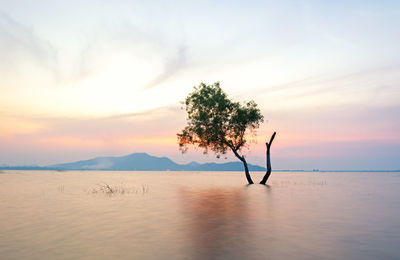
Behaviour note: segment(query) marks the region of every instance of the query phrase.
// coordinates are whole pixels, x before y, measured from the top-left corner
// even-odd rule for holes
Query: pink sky
[[[220,81],[223,89],[236,101],[256,100],[266,120],[258,131],[258,136],[246,152],[249,162],[264,165],[264,143],[274,131],[278,133],[272,149],[273,166],[280,169],[332,169],[391,170],[400,169],[400,91],[399,7],[396,2],[372,3],[360,5],[355,2],[339,3],[269,3],[196,5],[192,3],[179,3],[179,7],[165,4],[162,12],[151,3],[117,1],[94,6],[87,3],[56,4],[51,1],[38,1],[33,5],[22,6],[12,2],[0,1],[0,117],[0,164],[17,165],[37,164],[42,165],[73,161],[100,156],[115,156],[138,152],[146,152],[152,155],[167,156],[179,163],[212,161],[225,162],[211,154],[205,155],[193,149],[183,156],[179,151],[175,135],[185,126],[185,112],[180,109],[180,103],[196,84]],[[202,13],[207,13],[209,19],[203,20]],[[237,160],[228,153],[227,160]]]

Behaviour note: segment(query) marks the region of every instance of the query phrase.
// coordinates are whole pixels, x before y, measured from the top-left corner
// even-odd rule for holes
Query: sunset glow
[[[274,130],[278,134],[272,151],[275,167],[281,169],[342,169],[387,170],[399,169],[400,139],[400,7],[397,1],[374,2],[344,1],[326,3],[311,1],[304,2],[288,1],[247,3],[245,7],[241,1],[210,3],[181,2],[178,9],[174,4],[127,1],[88,1],[72,3],[65,1],[0,1],[0,164],[21,165],[36,164],[43,165],[108,155],[120,155],[139,152],[168,157],[180,163],[212,161],[225,162],[211,155],[203,156],[201,151],[192,150],[186,155],[180,155],[175,134],[185,125],[186,115],[179,102],[201,82],[211,83],[219,81],[223,89],[236,101],[254,100],[263,112],[265,122],[257,132],[258,136],[247,152],[250,163],[265,165],[265,142]],[[343,167],[336,164],[336,160],[344,160]],[[236,160],[230,154],[226,160]]]

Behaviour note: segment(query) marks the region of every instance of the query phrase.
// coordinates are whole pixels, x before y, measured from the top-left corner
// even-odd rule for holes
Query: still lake
[[[243,172],[117,172],[95,171],[0,171],[0,259],[8,260],[15,259],[400,259],[400,173],[369,173],[273,172],[266,186],[256,184],[248,186]],[[264,173],[252,173],[253,179],[258,182]]]

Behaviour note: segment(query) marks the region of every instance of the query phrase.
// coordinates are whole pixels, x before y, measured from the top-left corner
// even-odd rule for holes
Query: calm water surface
[[[234,172],[67,172],[45,171],[1,171],[0,176],[0,259],[213,259],[400,259],[400,173],[273,173],[269,181],[269,186],[256,185],[246,186],[244,173]],[[262,173],[252,175],[256,181],[262,178]],[[112,194],[105,184],[114,190]]]

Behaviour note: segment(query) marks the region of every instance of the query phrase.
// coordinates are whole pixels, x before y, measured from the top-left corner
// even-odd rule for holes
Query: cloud
[[[116,66],[124,65],[124,69],[118,71],[120,77],[125,79],[124,83],[139,87],[142,91],[153,88],[167,81],[187,65],[188,57],[187,46],[175,40],[169,41],[168,36],[158,31],[142,29],[142,26],[136,25],[123,19],[120,23],[109,25],[102,28],[93,29],[90,34],[83,37],[85,42],[81,47],[75,61],[74,69],[69,77],[63,77],[64,81],[71,80],[75,82],[92,75],[97,72],[104,74],[110,74]],[[117,57],[125,57],[122,64],[109,63]],[[137,86],[136,85],[139,78],[143,78],[144,82]],[[151,73],[147,74],[148,65],[151,64]]]
[[[0,135],[0,163],[7,163],[26,164],[26,161],[49,164],[81,159],[92,156],[121,155],[136,152],[148,152],[153,154],[164,155],[173,152],[179,153],[178,147],[176,143],[176,134],[184,124],[185,115],[179,106],[168,106],[137,113],[117,114],[112,116],[79,118],[34,116],[13,114],[5,115],[0,114],[0,121],[6,126],[13,122],[10,134],[6,136]],[[41,127],[28,132],[26,128],[32,125]]]
[[[148,90],[157,86],[163,83],[169,79],[181,70],[187,65],[187,47],[185,46],[180,46],[177,51],[176,55],[171,58],[167,60],[164,68],[164,72],[155,78],[143,88],[141,89],[144,90]]]
[[[170,106],[165,106],[152,109],[141,112],[131,113],[127,113],[117,114],[106,117],[103,118],[106,119],[122,119],[126,118],[150,117],[154,118],[154,116],[164,115],[168,114],[170,115],[179,112],[180,108],[179,106],[175,106],[169,105]]]
[[[44,40],[36,34],[33,28],[23,25],[4,12],[0,12],[0,48],[2,55],[0,62],[0,73],[9,72],[10,68],[14,70],[17,74],[22,63],[30,63],[34,66],[39,66],[45,69],[47,69],[55,73],[55,67],[57,63],[57,54],[50,42]]]
[[[30,69],[35,75],[38,68],[46,70],[44,76],[54,81],[53,85],[76,86],[76,83],[96,74],[105,74],[112,75],[116,67],[124,65],[127,70],[118,72],[126,79],[126,83],[130,85],[130,78],[135,82],[138,77],[137,71],[129,71],[129,64],[109,64],[117,55],[127,58],[122,62],[130,61],[131,63],[147,61],[153,65],[163,64],[163,69],[160,65],[161,74],[155,75],[158,71],[154,69],[153,75],[138,75],[150,81],[142,90],[151,89],[169,79],[184,67],[187,63],[187,47],[174,41],[169,42],[167,35],[153,30],[146,30],[125,20],[116,24],[106,24],[106,26],[92,28],[89,33],[82,35],[77,32],[78,43],[72,38],[70,42],[63,42],[53,46],[49,40],[43,38],[31,27],[18,21],[9,15],[0,11],[0,50],[2,54],[0,61],[0,74],[6,75],[17,82],[21,83],[20,75],[27,73],[26,68]],[[132,64],[134,68],[141,67],[141,64]],[[60,39],[54,38],[52,42],[56,42]]]
[[[330,84],[341,84],[344,82],[351,82],[369,79],[372,77],[386,74],[393,75],[400,70],[400,64],[395,64],[386,66],[376,67],[345,74],[327,77],[322,75],[313,76],[282,84],[265,87],[259,90],[257,93],[275,92],[276,91],[288,90],[298,88],[308,89],[313,87],[317,87],[319,91],[312,90],[310,94],[318,93],[318,91],[323,92],[331,90],[337,88]],[[385,81],[389,79],[383,76],[380,80]],[[352,87],[357,89],[358,85]]]
[[[214,155],[204,156],[192,149],[189,154],[183,156],[179,153],[176,141],[176,134],[184,125],[185,112],[180,110],[179,106],[166,106],[142,112],[121,114],[104,117],[77,119],[71,118],[55,118],[20,116],[12,116],[15,120],[19,118],[23,121],[28,120],[35,124],[43,125],[42,129],[32,132],[22,132],[11,138],[0,138],[0,163],[10,163],[11,158],[16,164],[26,164],[26,158],[32,158],[28,163],[42,163],[47,164],[77,160],[91,157],[111,155],[122,155],[134,152],[146,152],[162,156],[167,155],[180,162],[188,162],[189,160],[214,161]],[[398,154],[398,150],[400,146],[400,124],[397,118],[400,111],[400,106],[380,107],[340,107],[318,110],[299,110],[294,113],[281,112],[275,113],[271,120],[271,125],[267,126],[268,131],[277,130],[278,134],[273,151],[275,168],[310,169],[316,168],[323,169],[393,169],[398,166],[394,157]],[[258,144],[254,144],[249,151],[248,158],[252,162],[264,165],[265,157],[264,133],[260,133]],[[229,153],[228,159],[236,160]],[[8,125],[8,120],[2,122]],[[367,164],[362,163],[367,160]]]
[[[33,139],[65,139],[72,138],[102,143],[113,142],[118,139],[123,138],[147,138],[147,139],[167,136],[172,133],[172,137],[175,137],[175,133],[184,123],[185,115],[179,106],[166,106],[135,113],[116,114],[108,116],[79,118],[57,117],[46,117],[30,115],[0,115],[0,119],[7,125],[11,122],[20,128],[25,131],[16,131],[19,129],[14,129],[15,137]],[[24,128],[31,126],[41,126],[33,131],[29,132]]]
[[[383,66],[377,66],[362,70],[362,69],[349,73],[338,73],[335,75],[322,74],[304,78],[280,84],[265,86],[251,93],[262,103],[264,99],[264,104],[268,102],[270,110],[284,109],[284,111],[305,107],[314,107],[359,105],[379,106],[396,105],[400,96],[399,88],[400,80],[400,63]]]

